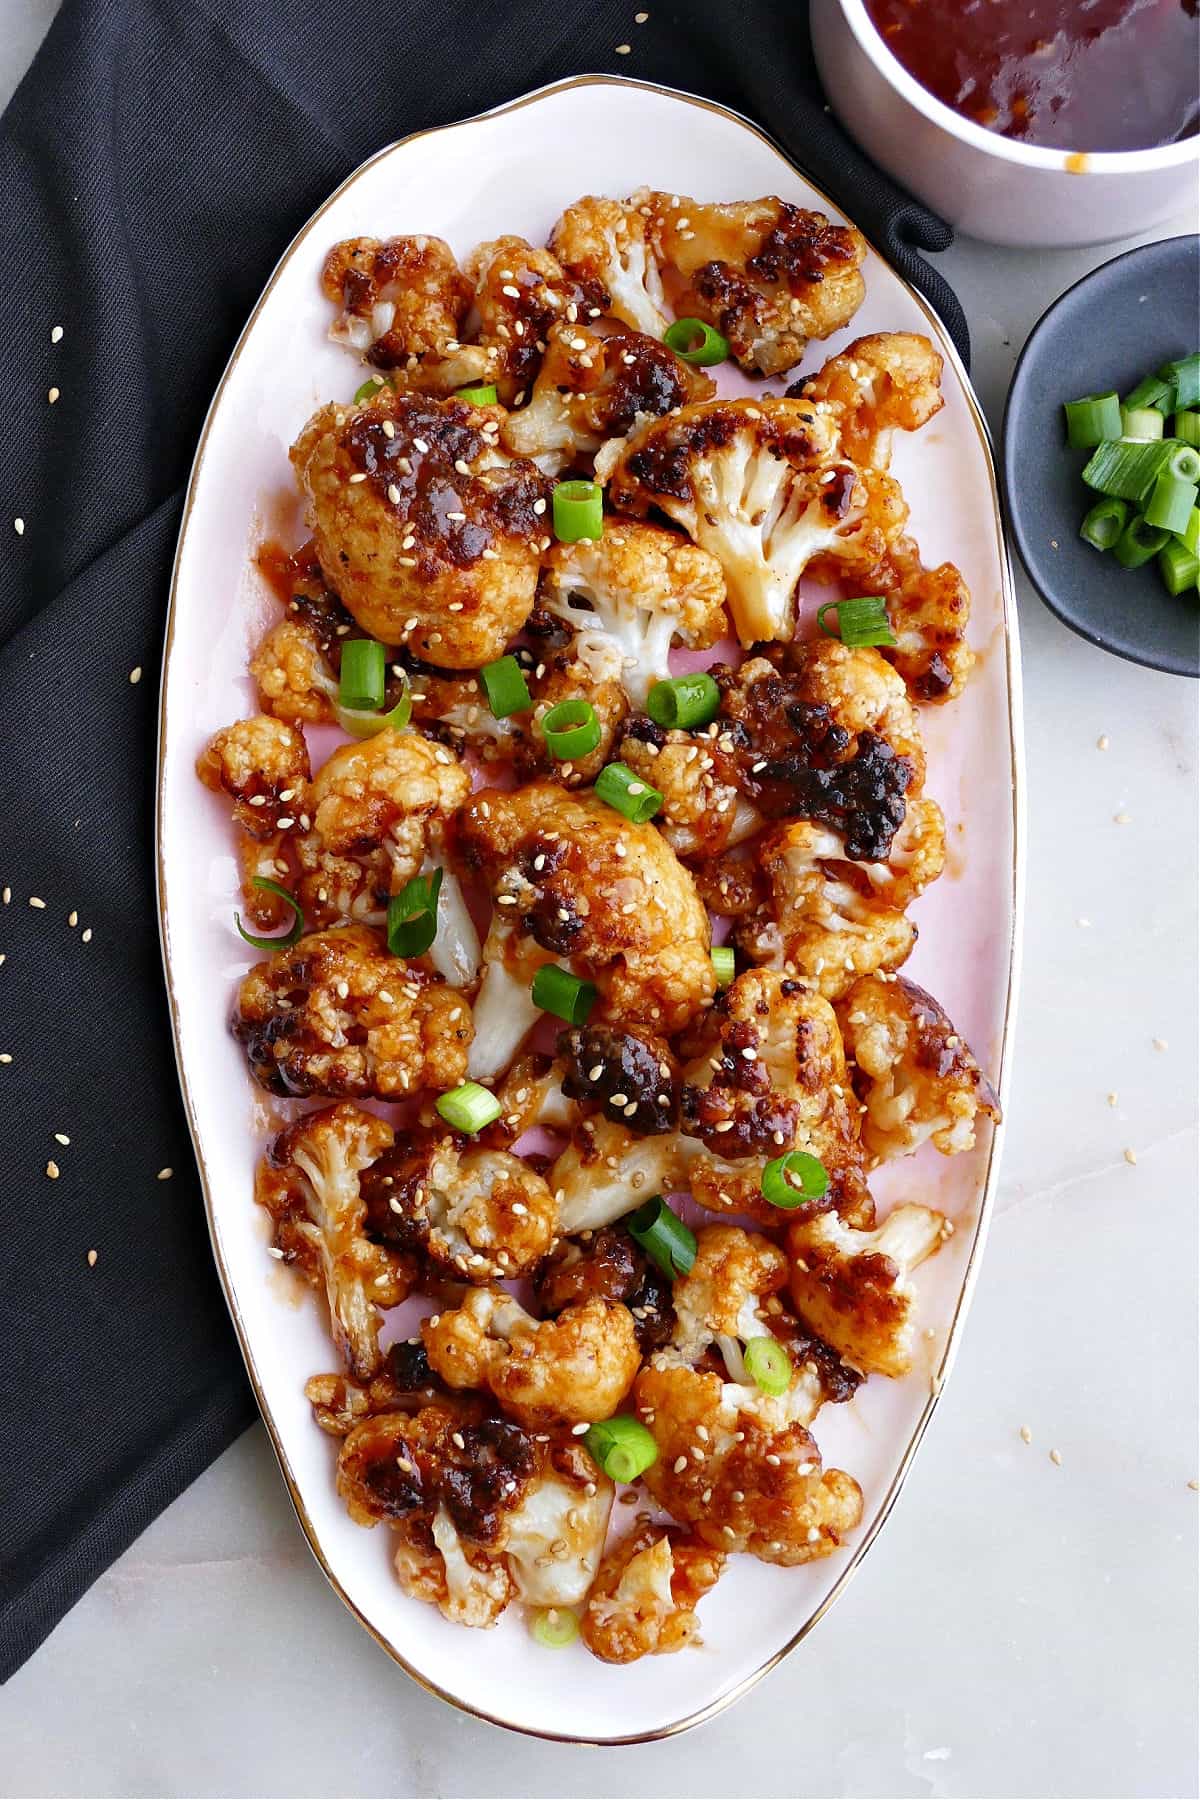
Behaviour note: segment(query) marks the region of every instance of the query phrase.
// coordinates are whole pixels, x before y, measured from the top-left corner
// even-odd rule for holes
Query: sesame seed
[[[631,50],[631,46],[627,43],[622,43],[615,46],[615,53],[622,56],[630,54]]]
[[[64,1146],[69,1146],[70,1142],[69,1136],[61,1132],[57,1132],[53,1134],[57,1143]]]
[[[1100,751],[1105,751],[1109,748],[1110,740],[1107,734],[1102,734],[1097,740],[1096,746]]]
[[[8,905],[11,900],[11,887],[6,885],[3,889],[1,897],[4,905]]]
[[[11,1053],[0,1053],[0,1064],[11,1064],[13,1060]]]
[[[724,1525],[722,1529],[724,1535],[731,1539],[735,1538],[736,1534],[732,1528],[728,1525]]]
[[[22,517],[18,516],[13,520],[14,529],[18,535],[23,535],[25,530],[25,522]]]
[[[650,16],[648,12],[641,11],[635,14],[635,23],[640,24],[647,22]]]
[[[467,476],[471,475],[471,468],[469,463],[463,458],[458,458],[454,464],[455,470],[461,474]]]
[[[1061,1466],[1063,1461],[1061,1452],[1055,1448],[1050,1450],[1049,1457],[1052,1462],[1055,1466]]]
[[[1019,1434],[1023,1442],[1028,1445],[1032,1442],[1032,1433],[1031,1428],[1027,1425],[1021,1425]]]
[[[533,512],[538,515],[544,514],[547,508],[547,501],[543,498],[539,498],[533,504]]]
[[[349,483],[353,485],[362,483],[367,480],[367,474],[364,472],[356,472],[349,477]]]
[[[571,1426],[572,1435],[579,1436],[584,1436],[589,1429],[588,1422],[581,1422]]]
[[[46,909],[46,902],[38,896],[30,896],[29,901],[30,907],[40,911]]]
[[[1152,1038],[1152,1045],[1155,1050],[1161,1052],[1165,1052],[1169,1047],[1167,1039],[1159,1037]]]
[[[47,1177],[53,1180],[59,1178],[60,1171],[56,1162],[52,1159],[46,1163],[45,1173]]]
[[[52,405],[56,403],[60,396],[60,389],[56,386],[52,386],[48,391],[47,397],[48,403]]]
[[[451,1439],[455,1446],[461,1450],[465,1449],[465,1440],[462,1434],[457,1431],[452,1434]]]
[[[1131,1147],[1126,1147],[1123,1153],[1124,1159],[1128,1165],[1135,1166],[1137,1163],[1137,1155],[1135,1150]]]
[[[1125,811],[1120,811],[1114,815],[1114,822],[1121,826],[1132,822],[1131,815]]]
[[[688,1466],[686,1456],[682,1455],[675,1460],[673,1467],[673,1471],[678,1474],[683,1472]]]
[[[382,428],[385,436],[390,439],[395,438],[395,425],[390,419],[383,421]]]
[[[768,1453],[764,1460],[771,1466],[776,1467],[781,1466],[781,1459],[776,1453]]]
[[[94,1249],[90,1249],[87,1253],[86,1261],[90,1269],[95,1267],[98,1259],[98,1252]]]
[[[64,328],[60,325],[54,325],[50,334],[50,340],[52,344],[57,344],[62,340],[64,333]]]
[[[337,983],[335,990],[339,998],[344,999],[348,997],[349,991],[348,983],[344,980]]]
[[[1118,1103],[1118,1095],[1116,1091],[1110,1091],[1107,1096],[1107,1102],[1110,1107],[1116,1107]]]
[[[429,444],[422,438],[416,436],[413,440],[414,448],[421,454],[429,454]]]
[[[399,505],[401,497],[399,488],[394,484],[390,484],[386,490],[388,501],[394,505]],[[411,536],[404,541],[404,548],[410,548],[412,544],[413,540]]]
[[[813,1526],[808,1529],[807,1536],[807,1542],[814,1543],[820,1540],[820,1532],[817,1527]]]

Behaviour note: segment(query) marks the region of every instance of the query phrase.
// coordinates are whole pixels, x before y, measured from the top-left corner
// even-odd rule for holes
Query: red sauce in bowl
[[[1200,0],[865,0],[866,10],[890,51],[926,89],[966,118],[1026,143],[1080,152],[1140,149],[1176,141],[1197,131],[1200,54]]]

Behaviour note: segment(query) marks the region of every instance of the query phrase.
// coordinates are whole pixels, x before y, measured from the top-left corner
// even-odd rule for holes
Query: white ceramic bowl
[[[929,93],[892,54],[870,20],[863,0],[812,0],[811,25],[816,62],[829,100],[843,127],[885,171],[959,230],[1002,245],[1061,246],[1104,242],[1145,231],[1197,203],[1200,141],[1196,136],[1153,149],[1106,153],[1073,153],[1018,143],[967,120]]]

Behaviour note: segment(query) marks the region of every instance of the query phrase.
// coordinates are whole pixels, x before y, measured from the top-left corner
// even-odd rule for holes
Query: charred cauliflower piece
[[[902,978],[889,983],[872,976],[856,982],[838,1008],[847,1048],[853,1061],[855,1088],[866,1107],[862,1123],[864,1141],[876,1162],[912,1153],[929,1139],[942,1154],[956,1154],[974,1148],[978,1115],[1000,1121],[998,1098],[971,1051],[937,1001],[915,984]]]
[[[886,476],[858,469],[838,451],[834,422],[801,401],[765,397],[694,404],[635,428],[621,446],[610,472],[608,495],[617,509],[643,516],[651,507],[663,511],[721,564],[736,629],[743,645],[791,638],[795,632],[795,586],[812,561],[822,556],[840,570],[876,566],[903,528],[907,514],[899,488]]]
[[[557,1209],[546,1181],[522,1160],[506,1152],[461,1145],[450,1138],[436,1139],[411,1135],[375,1161],[363,1174],[360,1183],[374,1237],[398,1250],[421,1256],[448,1275],[477,1285],[527,1274],[544,1259],[554,1235]]]
[[[939,1247],[950,1226],[942,1215],[918,1204],[898,1206],[877,1230],[859,1230],[829,1212],[795,1222],[788,1231],[791,1299],[802,1319],[853,1366],[868,1374],[903,1375],[911,1366],[914,1341],[916,1289],[910,1278],[912,1271]]]
[[[655,818],[672,849],[684,861],[708,862],[759,830],[763,821],[751,803],[741,797],[738,760],[729,754],[734,741],[714,723],[705,733],[662,728],[642,714],[627,721],[620,740],[619,757],[632,772],[663,795],[663,806]]]
[[[367,927],[355,925],[309,934],[252,967],[241,983],[231,1026],[259,1083],[280,1096],[400,1099],[423,1088],[450,1089],[464,1080],[472,1029],[470,1010],[458,993],[424,965],[390,956],[382,939]]]
[[[576,1240],[562,1239],[539,1271],[534,1286],[535,1299],[541,1313],[552,1315],[595,1298],[624,1304],[632,1316],[640,1350],[644,1355],[668,1342],[674,1323],[670,1280],[641,1251],[626,1231],[607,1227]]]
[[[602,1001],[596,1021],[645,1026],[664,1036],[679,1030],[712,996],[716,984],[709,952],[709,924],[692,879],[652,824],[632,824],[590,792],[570,795],[549,782],[533,782],[518,792],[478,791],[459,815],[459,842],[464,855],[484,872],[496,903],[496,918],[484,949],[485,975],[476,1008],[476,1041],[470,1066],[473,1077],[484,1080],[504,1071],[536,1016],[528,986],[540,962],[560,960],[597,985]]]
[[[976,660],[966,640],[971,601],[968,587],[958,567],[948,562],[930,570],[923,564],[918,546],[909,536],[895,538],[878,569],[878,586],[869,590],[884,593],[896,647],[886,652],[916,699],[926,702],[944,702],[959,696]]]
[[[718,560],[674,533],[652,525],[610,518],[600,539],[555,545],[547,555],[539,595],[539,607],[576,628],[604,635],[620,653],[623,685],[634,705],[643,706],[651,685],[669,675],[669,652],[674,642],[699,651],[713,646],[727,629],[724,582]]]
[[[579,458],[596,454],[608,438],[624,436],[640,418],[662,416],[684,404],[709,398],[716,392],[715,383],[658,341],[639,332],[611,331],[602,335],[579,324],[551,324],[545,340],[545,357],[532,385],[528,402],[505,420],[501,440],[512,453],[532,459],[548,474],[557,474]]]
[[[582,1119],[574,1128],[569,1143],[553,1163],[547,1178],[558,1199],[560,1231],[568,1234],[605,1227],[656,1194],[678,1191],[687,1186],[688,1146],[674,1133],[650,1137],[638,1136],[599,1114]]]
[[[606,1117],[636,1135],[654,1135],[669,1132],[678,1124],[678,1063],[665,1039],[645,1030],[617,1030],[604,1024],[590,1024],[561,1033],[557,1047],[563,1062],[562,1093],[566,1098],[600,1106]]]
[[[353,619],[324,581],[311,540],[289,556],[271,543],[262,546],[256,560],[260,572],[285,609],[285,616],[270,628],[257,647],[249,665],[263,712],[297,726],[335,723],[342,646],[348,638],[363,635]]]
[[[505,1292],[478,1288],[467,1295],[458,1310],[444,1312],[425,1321],[421,1329],[431,1366],[451,1388],[487,1389],[509,1415],[533,1430],[555,1423],[595,1422],[615,1413],[641,1362],[634,1321],[626,1306],[597,1297],[564,1309],[556,1318],[538,1322]]]
[[[393,1145],[393,1131],[383,1120],[346,1103],[302,1116],[275,1139],[257,1168],[255,1198],[269,1213],[274,1224],[273,1247],[313,1285],[325,1291],[333,1338],[353,1378],[363,1382],[378,1374],[383,1362],[378,1343],[380,1309],[393,1308],[406,1298],[416,1272],[412,1258],[372,1239],[361,1187],[363,1172]]]
[[[607,303],[607,293],[593,279],[569,274],[549,251],[533,248],[521,238],[509,235],[479,245],[466,262],[467,273],[475,283],[475,305],[479,316],[478,345],[495,356],[495,366],[487,378],[498,387],[499,397],[506,407],[518,407],[527,399],[546,347],[550,330],[557,323],[576,325],[600,317]]]
[[[833,224],[824,214],[797,207],[776,197],[724,204],[700,203],[690,198],[642,191],[632,198],[647,218],[649,234],[659,261],[671,266],[682,279],[685,288],[674,297],[676,314],[704,319],[725,335],[740,366],[748,373],[774,376],[799,363],[810,338],[825,338],[845,326],[863,301],[865,286],[860,270],[868,246],[857,229]]]
[[[661,340],[670,323],[660,274],[644,213],[633,203],[586,195],[563,213],[552,231],[549,247],[567,271],[607,292],[606,312],[639,332]]]
[[[816,375],[803,379],[787,390],[789,396],[810,402],[835,416],[842,448],[855,464],[887,470],[894,430],[918,431],[945,405],[940,390],[943,360],[926,336],[910,333],[879,333],[861,337],[826,362]]]
[[[357,1382],[344,1375],[322,1374],[308,1378],[304,1391],[313,1411],[314,1422],[327,1434],[341,1439],[367,1418],[386,1412],[412,1412],[436,1400],[446,1401],[446,1391],[429,1367],[420,1338],[394,1341],[383,1354],[382,1365],[378,1373],[365,1382]]]
[[[328,334],[333,340],[354,349],[380,370],[439,361],[458,349],[459,329],[472,300],[472,286],[458,267],[450,247],[440,238],[414,234],[382,240],[364,237],[336,243],[326,257],[321,280],[325,296],[340,309]]]
[[[767,1162],[796,1148],[819,1158],[829,1175],[829,1190],[816,1206],[835,1207],[846,1216],[869,1222],[873,1215],[863,1173],[865,1160],[858,1129],[858,1109],[851,1086],[836,1018],[828,1002],[797,981],[763,968],[740,974],[688,1036],[684,1047],[693,1058],[685,1068],[681,1107],[682,1131],[704,1149],[689,1160],[688,1179],[694,1199],[711,1210],[743,1214],[776,1227],[784,1218],[761,1194],[761,1174]]]
[[[210,790],[227,794],[234,801],[233,816],[238,830],[243,908],[256,928],[273,930],[292,916],[289,908],[277,896],[254,885],[255,877],[286,882],[292,869],[283,852],[299,829],[299,818],[305,806],[310,770],[307,746],[301,733],[281,720],[257,715],[216,732],[195,764],[198,777]]]
[[[725,1567],[726,1557],[678,1527],[657,1525],[648,1521],[640,1525],[604,1555],[581,1620],[581,1637],[587,1648],[602,1661],[617,1664],[631,1663],[646,1655],[673,1653],[699,1641],[700,1622],[695,1608],[716,1583]]]
[[[613,1496],[613,1487],[569,1434],[532,1436],[510,1420],[483,1417],[467,1418],[457,1409],[434,1403],[413,1414],[398,1412],[367,1419],[347,1435],[338,1460],[338,1488],[356,1522],[370,1526],[385,1520],[397,1534],[396,1570],[402,1586],[413,1596],[435,1605],[453,1623],[490,1627],[513,1597],[535,1605],[571,1605],[582,1601],[599,1568]]]
[[[321,571],[364,631],[387,644],[407,644],[420,656],[450,668],[476,668],[498,657],[524,623],[532,605],[541,550],[545,547],[549,483],[531,463],[510,457],[497,445],[500,416],[496,409],[475,409],[461,400],[384,392],[363,406],[323,408],[311,419],[290,452],[311,515]]]

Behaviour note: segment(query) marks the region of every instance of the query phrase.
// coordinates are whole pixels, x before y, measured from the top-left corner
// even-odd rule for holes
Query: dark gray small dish
[[[1079,538],[1079,525],[1093,498],[1079,478],[1086,456],[1066,448],[1062,402],[1112,388],[1123,394],[1160,364],[1200,349],[1200,236],[1184,236],[1148,245],[1114,258],[1063,294],[1036,325],[1017,363],[1007,401],[1003,433],[1003,472],[1010,529],[1030,578],[1049,608],[1067,625],[1089,641],[1126,659],[1173,674],[1200,676],[1200,595],[1169,596],[1153,563],[1129,572]]]

